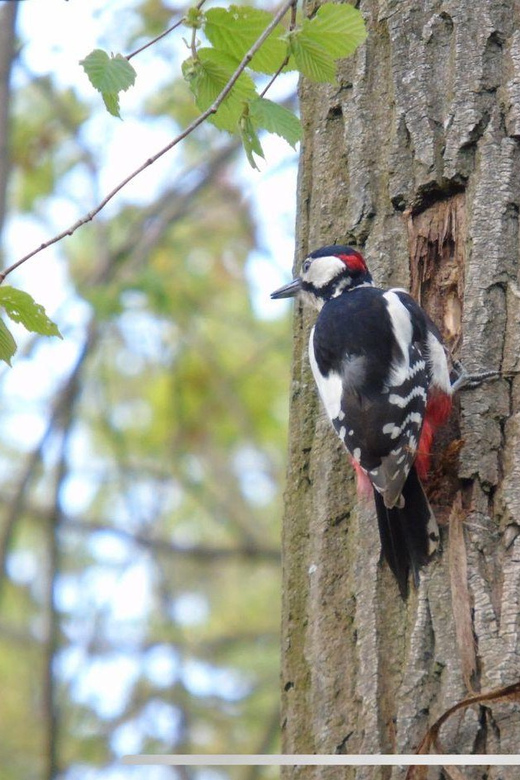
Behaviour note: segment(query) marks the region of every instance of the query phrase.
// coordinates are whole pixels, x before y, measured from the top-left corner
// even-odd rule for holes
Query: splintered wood
[[[408,233],[410,264],[411,294],[418,301],[441,331],[444,340],[451,353],[456,352],[462,338],[462,322],[466,241],[466,206],[464,193],[458,193],[436,201],[418,213],[410,211],[405,214]],[[446,524],[460,487],[458,476],[458,457],[462,446],[456,401],[455,410],[447,424],[437,431],[433,448],[431,465],[426,485],[428,495],[435,508],[437,519],[440,525]]]
[[[461,337],[466,241],[466,210],[464,193],[458,193],[447,198],[437,201],[419,213],[407,212],[407,224],[409,243],[411,286],[411,294],[426,310],[442,332],[444,339],[451,351],[457,348]]]

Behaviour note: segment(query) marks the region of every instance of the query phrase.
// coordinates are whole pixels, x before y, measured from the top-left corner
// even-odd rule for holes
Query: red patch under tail
[[[351,458],[351,462],[354,468],[356,475],[357,489],[357,493],[360,498],[367,500],[372,496],[373,490],[370,480],[357,461],[353,458]]]
[[[450,413],[452,402],[451,396],[441,392],[437,392],[430,395],[427,402],[424,421],[418,447],[416,459],[415,463],[419,477],[424,480],[428,473],[430,463],[431,447],[434,435],[436,429],[446,421]]]

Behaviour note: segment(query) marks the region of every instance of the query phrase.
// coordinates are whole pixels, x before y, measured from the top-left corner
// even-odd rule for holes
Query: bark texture
[[[420,589],[403,602],[387,567],[379,564],[380,549],[373,507],[356,502],[353,477],[346,455],[319,406],[307,359],[308,332],[313,316],[297,305],[288,480],[284,537],[284,598],[283,721],[285,753],[413,753],[431,722],[471,691],[484,691],[516,682],[520,677],[520,379],[501,379],[461,393],[449,425],[438,439],[428,491],[443,529],[443,550],[422,572]],[[369,30],[368,41],[340,69],[339,86],[301,84],[301,108],[305,132],[300,165],[297,264],[311,250],[336,241],[361,246],[377,284],[410,288],[442,329],[448,343],[469,370],[520,368],[520,301],[517,294],[520,194],[520,6],[512,0],[364,0],[359,4]],[[440,734],[446,752],[520,753],[520,710],[517,703],[503,703],[471,708],[448,722]],[[396,780],[405,776],[402,768],[339,768],[286,770],[289,776]],[[465,768],[464,778],[496,780],[517,777],[518,768]],[[438,779],[442,770],[433,768],[428,777]]]

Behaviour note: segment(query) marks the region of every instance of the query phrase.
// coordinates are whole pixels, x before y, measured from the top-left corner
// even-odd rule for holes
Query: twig
[[[184,20],[184,15],[181,19],[176,22],[166,30],[161,33],[133,52],[128,55],[126,55],[126,59],[129,61],[135,56],[154,44],[169,34],[183,24]],[[199,0],[195,7],[196,9],[200,9],[204,4],[207,0]]]
[[[428,755],[433,747],[440,758],[443,752],[440,748],[439,741],[439,734],[442,727],[447,720],[456,712],[461,709],[465,709],[474,704],[481,705],[489,702],[502,701],[518,702],[520,695],[520,681],[513,684],[490,691],[486,693],[479,693],[470,696],[450,707],[440,716],[428,730],[415,752],[416,755]],[[425,766],[410,765],[405,776],[405,780],[421,780],[425,775]]]
[[[267,85],[259,95],[263,98],[272,85],[280,75],[288,63],[290,58],[290,54],[288,53],[277,70],[269,81]],[[291,9],[291,17],[289,25],[289,32],[294,31],[296,24],[297,3],[293,2]]]
[[[183,24],[185,18],[181,18],[171,26],[153,39],[149,41],[141,47],[136,50],[128,55],[126,55],[126,59],[129,61],[135,56],[154,44]]]
[[[0,285],[10,273],[35,255],[66,237],[72,235],[78,228],[92,220],[126,185],[168,152],[189,135],[210,116],[215,113],[228,95],[255,54],[289,9],[294,6],[296,0],[286,0],[264,31],[245,55],[228,82],[211,105],[180,134],[158,152],[147,160],[123,180],[94,208],[72,225],[27,254],[0,273]]]
[[[289,60],[290,56],[288,54],[284,59],[280,66],[272,77],[269,81],[267,85],[262,91],[259,96],[263,98],[272,85],[276,80],[279,76],[287,64]]]
[[[139,54],[147,48],[171,33],[183,24],[184,20],[184,16],[169,27],[150,41],[134,51],[130,54],[126,54],[126,58],[129,62],[136,54]],[[207,0],[200,0],[194,8],[200,9],[204,4]]]

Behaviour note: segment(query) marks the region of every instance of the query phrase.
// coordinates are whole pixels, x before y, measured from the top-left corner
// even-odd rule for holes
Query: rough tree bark
[[[382,565],[374,509],[356,502],[352,470],[319,405],[306,357],[311,315],[297,304],[284,548],[283,746],[286,753],[413,753],[431,722],[471,691],[485,691],[520,680],[520,379],[501,379],[461,393],[449,425],[438,439],[428,491],[442,527],[443,549],[422,573],[420,588],[403,603],[387,567]],[[301,154],[296,266],[310,250],[335,241],[361,247],[378,284],[410,288],[443,330],[447,342],[468,369],[518,370],[520,349],[520,301],[515,293],[518,272],[520,185],[520,6],[513,0],[362,0],[360,7],[370,32],[366,44],[340,68],[339,87],[302,83],[301,104],[305,134]],[[520,711],[517,703],[502,703],[472,708],[450,720],[440,733],[446,753],[520,752]],[[403,768],[331,768],[286,770],[307,777],[402,779]],[[494,780],[517,777],[518,769],[464,769],[464,777]],[[441,778],[441,769],[432,769],[428,777]]]

